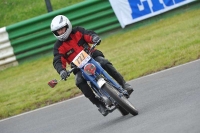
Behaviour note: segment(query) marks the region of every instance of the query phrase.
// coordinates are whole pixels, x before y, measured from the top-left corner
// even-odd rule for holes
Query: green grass
[[[47,9],[46,7],[45,0],[1,0],[0,3],[0,9],[1,9],[0,13],[1,19],[0,24],[0,28],[6,26],[22,21],[28,19],[41,15],[47,13]],[[57,10],[74,4],[77,3],[84,1],[85,0],[50,0],[53,10]]]
[[[170,18],[160,20],[150,25],[134,30],[122,30],[113,35],[103,38],[101,45],[97,48],[103,51],[107,59],[111,61],[119,72],[123,75],[126,80],[131,80],[158,71],[178,65],[200,58],[200,23],[200,9],[196,9]],[[0,119],[4,118],[51,104],[60,101],[73,97],[81,93],[74,85],[74,76],[72,75],[66,82],[62,81],[53,89],[48,86],[46,83],[52,79],[60,79],[59,75],[57,74],[52,65],[52,55],[47,55],[42,58],[35,60],[31,60],[15,67],[9,68],[3,71],[0,71],[0,113]]]

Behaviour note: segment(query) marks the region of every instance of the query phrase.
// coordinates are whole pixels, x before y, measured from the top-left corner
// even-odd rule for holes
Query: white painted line
[[[7,118],[0,120],[0,122],[1,122],[14,118],[28,114],[38,111],[44,109],[57,105],[67,102],[80,98],[84,96],[85,95],[81,95],[76,97],[75,97],[67,100],[56,103],[43,107],[37,109],[27,112],[17,115]]]
[[[137,80],[151,76],[161,73],[174,69],[176,69],[180,67],[194,63],[200,61],[200,59],[198,59],[187,63],[176,66],[163,70],[157,72],[147,75],[134,79],[135,80]]]

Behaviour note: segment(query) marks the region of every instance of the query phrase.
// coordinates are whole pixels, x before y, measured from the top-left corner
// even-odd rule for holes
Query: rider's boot
[[[110,62],[109,64],[106,65],[104,69],[106,69],[107,72],[119,83],[122,87],[123,89],[124,87],[125,91],[126,89],[129,95],[133,92],[133,89],[130,84],[126,83],[126,82],[120,73],[118,72],[117,71]]]
[[[107,116],[108,115],[108,111],[104,104],[101,102],[97,103],[96,106],[97,106],[99,111],[103,116]]]
[[[93,98],[89,98],[89,99],[92,103],[96,105],[100,113],[104,116],[108,115],[109,112],[108,111],[106,107],[105,108],[105,104],[100,101],[96,98],[92,97]]]
[[[95,95],[87,83],[83,82],[83,83],[77,85],[78,88],[82,91],[85,96],[86,97],[94,104],[100,109],[98,109],[102,115],[106,116],[108,113],[108,111],[104,104],[100,101],[98,100],[100,99],[95,98]]]
[[[129,95],[134,91],[130,84],[126,83],[124,85],[124,89],[127,90],[127,91]]]

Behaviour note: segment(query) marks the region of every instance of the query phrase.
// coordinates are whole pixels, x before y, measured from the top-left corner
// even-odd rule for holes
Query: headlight
[[[96,66],[94,64],[90,63],[89,63],[85,65],[84,70],[88,75],[94,75],[96,70]]]

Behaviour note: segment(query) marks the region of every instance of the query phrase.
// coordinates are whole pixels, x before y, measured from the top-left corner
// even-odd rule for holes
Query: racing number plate
[[[79,68],[82,68],[91,58],[83,49],[73,60],[72,62]]]

